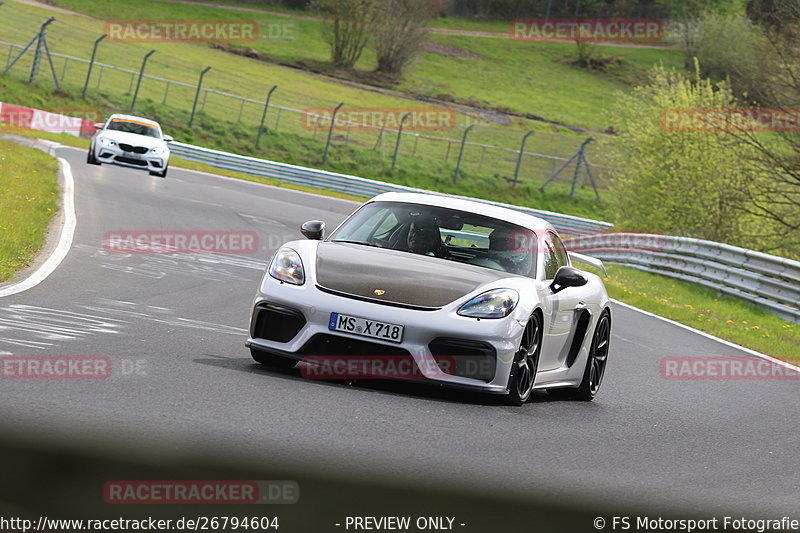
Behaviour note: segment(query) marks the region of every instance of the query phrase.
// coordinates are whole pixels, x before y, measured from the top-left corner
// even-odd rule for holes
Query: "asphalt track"
[[[771,518],[796,513],[800,502],[798,380],[678,381],[661,379],[660,360],[668,356],[749,356],[738,349],[615,304],[611,356],[602,392],[593,404],[553,401],[540,392],[523,408],[504,407],[490,398],[405,384],[320,382],[301,378],[298,371],[269,371],[254,363],[244,345],[252,298],[268,258],[281,242],[298,237],[301,222],[319,218],[334,226],[355,207],[350,202],[173,168],[166,180],[114,166],[87,166],[83,150],[60,148],[56,154],[70,162],[75,181],[77,226],[71,251],[52,275],[27,292],[0,298],[0,355],[108,355],[115,374],[106,380],[0,380],[1,425],[62,441],[90,436],[112,442],[135,442],[172,451],[224,453],[258,465],[299,465],[329,476],[374,476],[426,486],[452,485],[523,498],[622,506],[652,505],[682,513],[749,513]],[[111,254],[103,249],[104,233],[116,230],[251,230],[259,233],[261,250],[247,255]]]

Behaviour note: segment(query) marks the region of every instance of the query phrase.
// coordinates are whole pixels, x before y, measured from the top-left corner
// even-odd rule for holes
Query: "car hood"
[[[317,248],[316,275],[317,284],[324,289],[389,304],[428,308],[440,308],[464,296],[485,284],[509,277],[509,274],[477,266],[447,261],[442,259],[400,251],[347,243],[321,242]]]
[[[165,141],[152,137],[125,132],[110,130],[103,130],[98,133],[98,137],[103,137],[113,140],[118,143],[123,143],[135,146],[141,146],[149,148],[162,147],[166,145]]]

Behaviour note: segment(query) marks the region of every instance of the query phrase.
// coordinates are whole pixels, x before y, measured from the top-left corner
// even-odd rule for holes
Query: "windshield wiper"
[[[360,241],[346,240],[335,240],[331,242],[342,243],[354,244],[372,247],[377,247],[382,248],[376,244],[372,244],[367,242]]]

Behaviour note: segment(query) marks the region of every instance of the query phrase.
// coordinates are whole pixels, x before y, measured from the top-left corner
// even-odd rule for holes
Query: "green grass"
[[[607,265],[608,276],[605,280],[606,287],[611,297],[647,311],[676,321],[740,345],[800,365],[800,325],[789,323],[761,308],[734,297],[720,294],[708,288],[663,276],[617,265]]]
[[[148,63],[147,74],[178,80],[191,86],[166,85],[163,81],[147,79],[142,84],[139,101],[166,102],[165,107],[177,112],[190,112],[194,96],[194,87],[199,71],[206,65],[213,67],[203,82],[205,88],[232,93],[255,100],[241,105],[238,101],[211,93],[198,108],[209,117],[222,123],[236,122],[239,136],[254,137],[263,108],[261,103],[272,84],[278,85],[271,104],[291,109],[321,108],[331,109],[340,101],[348,107],[407,109],[432,106],[402,92],[344,82],[334,77],[238,56],[203,45],[166,43],[103,43],[99,48],[98,61],[138,71],[142,57],[150,48],[158,50]],[[515,167],[517,150],[523,134],[530,129],[537,133],[526,145],[529,152],[565,158],[573,154],[588,134],[518,117],[512,117],[509,127],[482,120],[470,135],[470,142],[504,147],[505,151],[470,145],[464,154],[463,169],[469,175],[512,177]],[[474,114],[457,113],[457,125],[453,130],[424,132],[420,137],[405,136],[400,152],[399,167],[414,170],[409,161],[418,161],[427,168],[435,169],[444,164],[452,174],[463,127],[478,120]],[[104,29],[100,21],[64,15],[47,32],[52,51],[86,57],[90,55],[92,41]],[[94,99],[108,97],[118,106],[113,111],[128,110],[134,76],[124,72],[95,69],[89,91]],[[4,7],[5,21],[0,18],[0,32],[8,41],[27,42],[32,28],[50,13],[33,7],[12,4]],[[302,126],[299,113],[272,108],[266,125],[308,139],[313,139],[315,132]],[[525,155],[519,177],[538,185],[561,163],[558,159]],[[83,87],[87,65],[56,58],[56,69],[65,87],[73,92]],[[353,146],[374,147],[381,135],[378,130],[348,132],[343,128],[336,128],[337,139],[347,137]],[[9,72],[15,79],[22,80],[27,77],[29,57],[24,59]],[[384,163],[392,156],[391,133],[379,147]],[[594,164],[602,163],[602,152],[591,147],[589,156]],[[52,88],[47,69],[42,69],[38,83]],[[608,175],[596,166],[595,173],[602,188]],[[89,4],[100,12],[104,6],[99,4]],[[163,16],[178,16],[168,10]],[[316,133],[318,140],[326,132]],[[296,50],[299,43],[290,43]]]
[[[55,159],[41,151],[0,140],[0,282],[12,279],[15,272],[29,265],[43,245],[47,228],[58,207],[57,163]]]
[[[369,82],[394,88],[404,93],[434,97],[440,96],[459,102],[495,109],[503,109],[523,115],[532,114],[557,122],[593,129],[604,129],[609,125],[603,111],[609,107],[615,91],[628,89],[631,81],[639,80],[645,70],[655,64],[682,68],[683,57],[680,51],[604,46],[598,48],[600,53],[617,57],[621,65],[607,73],[596,73],[570,64],[576,55],[575,43],[520,42],[508,39],[466,36],[432,35],[435,41],[475,55],[480,59],[465,59],[429,53],[423,54],[398,84],[371,78]],[[244,12],[227,9],[150,0],[139,0],[133,3],[122,0],[56,0],[57,5],[105,19],[151,19],[156,12],[161,19],[255,19],[265,35],[269,29],[289,24],[296,39],[264,38],[240,46],[261,52],[272,61],[310,67],[318,71],[359,80],[364,78],[347,72],[336,72],[329,65],[329,48],[324,39],[324,25],[321,21],[300,19],[276,14]],[[437,19],[434,26],[503,33],[506,22],[481,22],[462,19]],[[372,71],[376,66],[375,54],[368,48],[355,67],[361,71]]]

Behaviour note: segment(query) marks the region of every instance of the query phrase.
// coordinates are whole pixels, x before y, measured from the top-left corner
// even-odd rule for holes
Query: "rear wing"
[[[599,259],[575,252],[568,252],[568,255],[573,262],[579,262],[599,269],[603,271],[604,275],[607,276],[607,272],[603,262]]]

